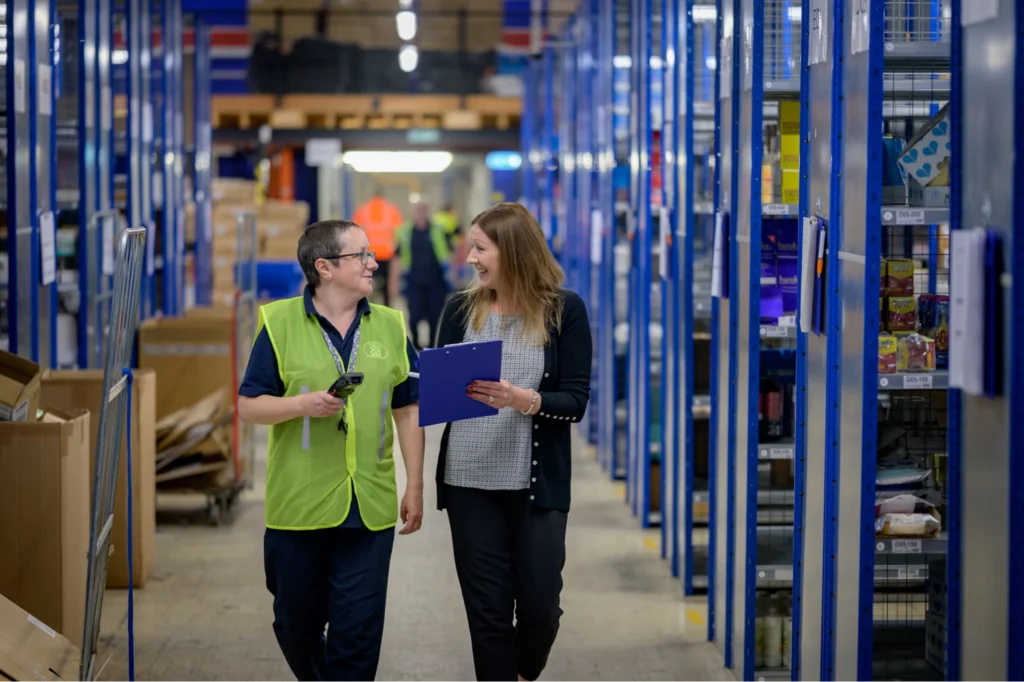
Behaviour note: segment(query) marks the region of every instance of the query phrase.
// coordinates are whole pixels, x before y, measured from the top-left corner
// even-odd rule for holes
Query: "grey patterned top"
[[[528,488],[530,483],[533,419],[510,407],[502,409],[497,414],[452,423],[449,435],[445,471],[445,483],[452,486],[491,490],[519,490]],[[502,315],[491,312],[479,333],[470,324],[465,331],[464,343],[500,339],[502,343],[502,378],[517,387],[536,390],[540,385],[544,368],[544,353],[538,339],[530,339],[524,332],[523,315]]]

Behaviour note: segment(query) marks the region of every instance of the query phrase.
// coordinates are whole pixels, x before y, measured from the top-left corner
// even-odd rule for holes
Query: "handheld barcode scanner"
[[[341,375],[332,385],[328,390],[329,395],[343,399],[348,398],[363,381],[364,375],[360,372],[348,372]],[[343,410],[338,426],[338,430],[342,430],[347,434],[347,424]]]

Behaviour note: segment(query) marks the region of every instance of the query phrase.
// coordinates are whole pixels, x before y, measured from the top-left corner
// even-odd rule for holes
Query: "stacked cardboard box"
[[[800,103],[796,101],[785,101],[780,103],[780,159],[782,191],[781,202],[785,204],[799,204],[800,158]]]
[[[218,305],[230,305],[235,292],[236,268],[240,253],[244,259],[254,248],[257,259],[276,260],[295,260],[298,239],[309,220],[309,205],[300,201],[282,201],[267,199],[257,206],[255,182],[231,179],[216,179],[213,192],[212,233],[214,260],[214,302]],[[246,232],[239,234],[239,214],[253,213],[257,220],[255,245],[250,246]]]

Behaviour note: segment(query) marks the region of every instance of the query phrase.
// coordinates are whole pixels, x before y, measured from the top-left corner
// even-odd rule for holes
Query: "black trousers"
[[[386,307],[391,305],[388,284],[391,260],[377,260],[378,269],[373,274],[375,286],[382,293],[383,299],[383,303]]]
[[[516,680],[519,675],[530,681],[537,679],[545,667],[558,631],[562,611],[559,604],[565,555],[566,512],[534,509],[530,505],[527,491],[491,491],[451,487],[448,491],[448,515],[452,534],[455,562],[468,619],[477,680]]]
[[[411,336],[414,343],[419,349],[433,347],[436,343],[438,327],[448,292],[440,281],[436,286],[422,287],[416,287],[410,286],[407,292],[407,302],[409,313],[409,321],[412,332]],[[425,345],[419,345],[417,327],[419,322],[424,320],[428,321],[430,337]]]
[[[274,631],[281,649],[297,680],[373,680],[376,676],[383,632],[389,569],[395,533],[393,529],[374,532],[347,522],[342,527],[307,531],[265,530],[264,554],[267,586],[274,598]],[[354,507],[350,514],[359,515]]]

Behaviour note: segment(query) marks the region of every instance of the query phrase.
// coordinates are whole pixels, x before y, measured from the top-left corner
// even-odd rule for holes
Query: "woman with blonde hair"
[[[438,509],[447,509],[452,534],[455,562],[469,623],[476,675],[479,680],[535,680],[544,668],[558,630],[567,516],[570,503],[571,425],[583,419],[590,392],[592,341],[586,306],[578,295],[562,288],[563,275],[535,218],[518,203],[500,203],[474,218],[467,236],[467,261],[478,273],[471,288],[454,296],[445,307],[438,330],[437,346],[500,339],[502,343],[501,382],[476,381],[467,387],[467,396],[498,408],[498,414],[447,424],[442,439],[437,471]]]

